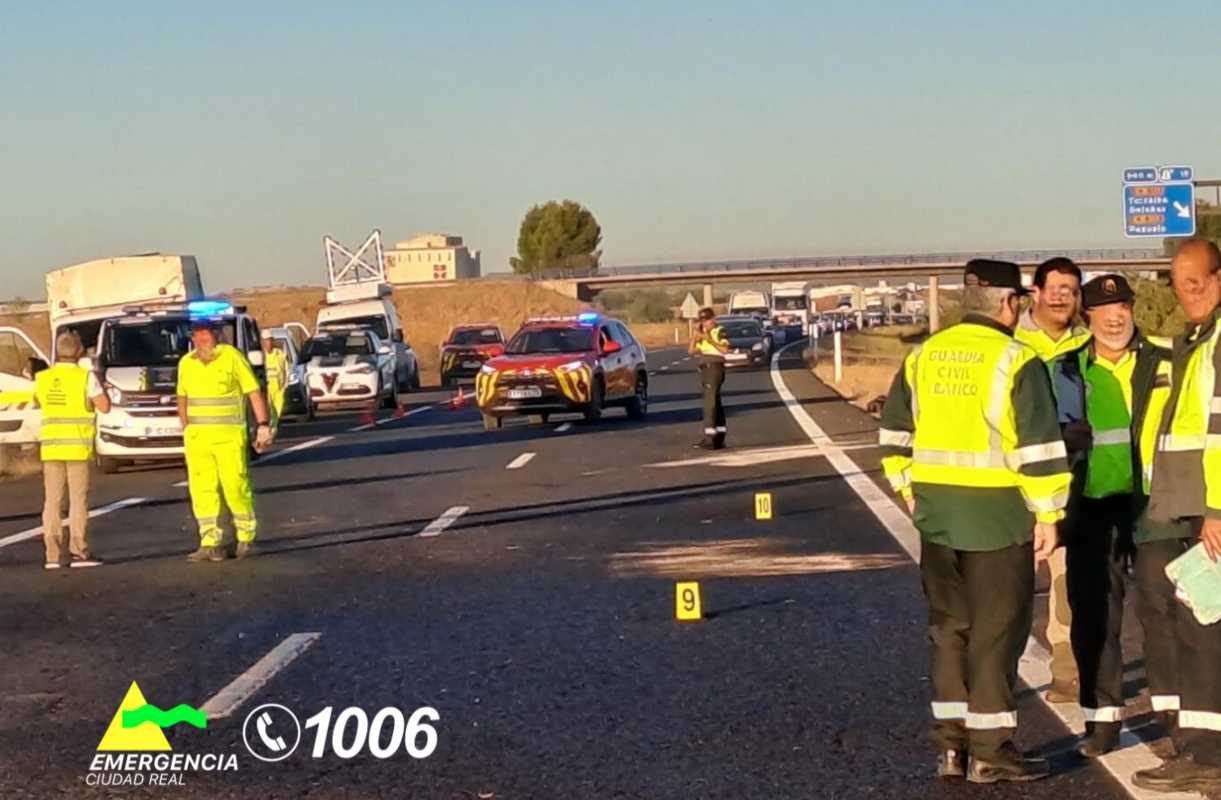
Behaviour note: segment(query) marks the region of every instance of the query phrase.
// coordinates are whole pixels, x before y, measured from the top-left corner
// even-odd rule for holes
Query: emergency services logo
[[[137,683],[133,681],[101,738],[85,779],[86,785],[114,787],[159,786],[183,786],[187,773],[238,771],[236,754],[204,753],[174,753],[164,731],[179,725],[202,730],[207,728],[207,714],[202,710],[182,703],[166,710],[147,701]]]

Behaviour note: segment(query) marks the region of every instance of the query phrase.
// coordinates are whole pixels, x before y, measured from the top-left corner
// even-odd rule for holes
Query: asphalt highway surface
[[[40,533],[41,483],[32,479],[0,484],[0,797],[363,798],[1125,798],[1130,792],[1105,766],[1073,757],[1074,735],[1029,686],[1020,696],[1021,743],[1051,756],[1056,775],[1035,785],[983,787],[934,780],[934,752],[928,738],[928,647],[918,570],[894,536],[797,421],[804,410],[860,471],[855,480],[877,485],[876,423],[817,383],[791,348],[771,370],[731,372],[725,387],[731,448],[716,454],[691,449],[701,430],[698,375],[680,350],[652,352],[648,420],[632,423],[616,408],[595,424],[564,415],[539,428],[517,419],[500,432],[484,432],[474,405],[450,410],[445,393],[410,394],[407,417],[362,426],[354,415],[284,426],[275,449],[254,466],[261,550],[257,559],[191,565],[184,556],[198,544],[180,466],[149,466],[94,478],[92,536],[101,569],[43,571]],[[315,759],[313,728],[282,761],[264,762],[248,753],[248,713],[269,702],[290,709],[301,723],[326,708],[359,707],[371,720],[382,708],[437,710],[432,755],[339,756],[328,739]],[[107,770],[90,770],[100,740],[133,680],[155,706],[226,707],[201,730],[182,723],[165,729],[174,752],[235,755],[235,771],[186,770],[175,787],[94,785]],[[700,582],[703,620],[675,621],[675,584]],[[1134,692],[1144,684],[1137,626],[1132,625],[1129,673]],[[755,520],[755,494],[772,494],[773,519]],[[292,743],[292,727],[276,716],[270,738]],[[776,388],[777,377],[795,399],[790,409]]]

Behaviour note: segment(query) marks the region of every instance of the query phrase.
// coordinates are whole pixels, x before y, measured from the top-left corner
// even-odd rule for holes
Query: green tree
[[[1174,336],[1183,331],[1185,320],[1182,310],[1166,278],[1152,279],[1138,278],[1132,283],[1136,298],[1134,304],[1134,317],[1137,327],[1145,334],[1164,336]]]
[[[602,236],[601,229],[593,213],[577,202],[564,200],[534,206],[526,214],[521,224],[517,246],[518,256],[510,260],[515,273],[542,276],[550,272],[569,269],[596,269],[601,255],[599,248]]]

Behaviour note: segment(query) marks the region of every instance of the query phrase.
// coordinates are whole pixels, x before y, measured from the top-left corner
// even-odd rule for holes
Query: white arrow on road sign
[[[1173,204],[1180,218],[1190,218],[1191,214],[1191,210],[1190,207],[1179,202],[1175,201]]]

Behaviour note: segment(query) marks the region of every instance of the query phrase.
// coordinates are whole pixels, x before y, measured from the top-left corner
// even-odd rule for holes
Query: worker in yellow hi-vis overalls
[[[199,526],[200,547],[187,558],[192,561],[224,561],[226,553],[222,545],[223,535],[218,523],[222,494],[233,518],[237,541],[236,558],[252,556],[257,527],[248,463],[245,403],[248,398],[258,425],[255,448],[260,451],[269,445],[273,438],[268,418],[268,407],[256,377],[246,357],[234,347],[219,342],[213,321],[198,318],[192,322],[193,351],[179,359],[177,389],[178,416],[184,428],[185,451],[192,508]]]
[[[261,335],[262,347],[265,354],[265,367],[267,383],[267,396],[271,411],[271,425],[274,430],[278,429],[278,425],[282,414],[284,403],[284,390],[288,381],[288,367],[287,356],[277,345],[274,338],[269,331],[264,330]]]

